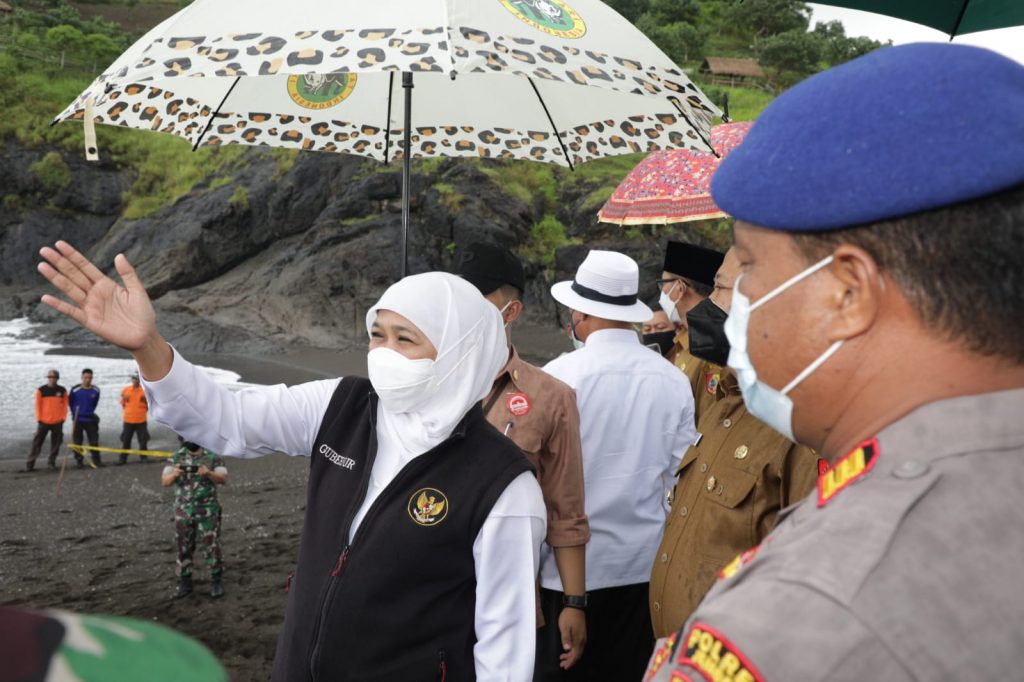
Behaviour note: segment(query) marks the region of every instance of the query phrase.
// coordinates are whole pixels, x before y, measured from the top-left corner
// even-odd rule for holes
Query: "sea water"
[[[38,339],[36,326],[25,318],[0,322],[0,414],[2,418],[0,429],[0,458],[24,458],[36,427],[34,408],[35,389],[45,384],[48,369],[57,369],[61,375],[58,384],[68,389],[81,382],[81,373],[84,368],[93,369],[93,384],[101,389],[101,397],[97,411],[100,418],[100,446],[118,447],[123,414],[120,399],[121,390],[130,383],[130,374],[138,369],[133,359],[106,358],[81,355],[46,355],[47,351],[58,347]],[[200,367],[216,381],[232,388],[241,388],[247,385],[241,382],[238,374],[224,369]],[[70,442],[72,428],[70,418],[64,428],[65,441]],[[49,448],[48,439],[43,449],[44,460]],[[154,431],[154,423],[150,419],[150,429]]]

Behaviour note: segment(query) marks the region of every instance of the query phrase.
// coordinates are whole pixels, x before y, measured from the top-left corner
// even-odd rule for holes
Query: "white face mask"
[[[499,311],[499,313],[502,317],[503,321],[504,321],[504,312],[506,311],[513,301],[509,300]],[[504,329],[507,329],[511,321],[507,321],[509,322],[503,322]]]
[[[670,289],[668,293],[662,290],[659,299],[659,305],[673,323],[677,325],[682,324],[682,319],[676,307],[676,302],[671,297],[671,292],[675,290],[676,286],[681,282],[675,281]]]
[[[391,349],[381,347],[369,351],[367,357],[367,366],[369,379],[384,409],[395,414],[414,411],[436,392],[440,382],[435,382],[435,361],[428,358],[413,360]]]
[[[833,355],[844,344],[843,340],[837,341],[801,372],[780,391],[759,380],[747,351],[749,332],[749,319],[752,312],[790,287],[830,264],[833,259],[831,255],[791,278],[752,304],[739,288],[742,276],[735,281],[731,308],[725,323],[725,332],[730,344],[728,364],[735,372],[748,411],[757,418],[763,421],[790,440],[795,441],[792,423],[793,403],[788,394]]]

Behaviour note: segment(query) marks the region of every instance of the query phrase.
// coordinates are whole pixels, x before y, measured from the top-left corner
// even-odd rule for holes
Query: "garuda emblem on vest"
[[[424,488],[413,494],[408,505],[408,512],[413,521],[422,526],[430,526],[437,525],[446,517],[448,510],[448,500],[442,492],[433,488]]]

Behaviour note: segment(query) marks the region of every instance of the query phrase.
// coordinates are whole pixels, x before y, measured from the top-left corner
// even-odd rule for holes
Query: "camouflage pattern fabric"
[[[193,556],[198,539],[205,554],[205,563],[213,577],[221,576],[223,568],[220,535],[222,510],[217,498],[216,485],[207,478],[193,473],[188,473],[180,477],[175,483],[174,519],[175,523],[177,554],[176,574],[180,577],[191,577],[193,570]],[[169,466],[204,465],[211,470],[226,466],[218,454],[205,450],[199,455],[194,456],[182,447],[169,460]]]

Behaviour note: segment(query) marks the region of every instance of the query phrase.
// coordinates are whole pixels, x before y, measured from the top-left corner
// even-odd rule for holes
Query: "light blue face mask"
[[[791,278],[761,298],[754,305],[740,290],[741,276],[734,285],[732,304],[725,325],[725,332],[731,347],[727,364],[736,372],[738,382],[747,410],[757,418],[763,421],[795,443],[792,423],[793,403],[788,394],[833,355],[844,344],[843,340],[837,341],[801,372],[780,391],[759,380],[747,351],[749,330],[749,321],[751,313],[792,286],[830,264],[834,258],[830,255]]]

